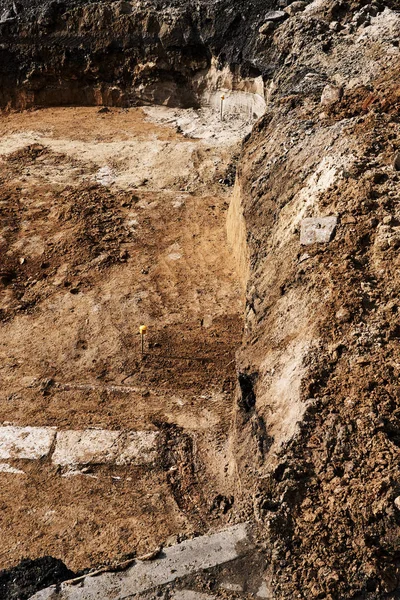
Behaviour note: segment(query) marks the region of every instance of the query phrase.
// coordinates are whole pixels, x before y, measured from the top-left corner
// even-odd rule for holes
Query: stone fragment
[[[61,431],[57,433],[55,450],[52,459],[52,463],[63,466],[89,464],[102,464],[115,462],[117,456],[118,446],[117,442],[120,435],[120,431],[92,430],[81,431]]]
[[[306,218],[302,220],[301,224],[300,243],[303,245],[309,245],[315,243],[328,243],[333,239],[337,224],[337,216],[329,216],[331,217],[313,218]]]
[[[284,9],[286,13],[290,16],[293,16],[298,13],[303,11],[306,7],[308,3],[299,0],[292,3]]]
[[[279,10],[275,10],[277,11],[269,11],[265,16],[265,21],[269,21],[276,22],[282,21],[287,18],[288,15],[283,11]]]
[[[0,460],[17,459],[21,459],[38,460],[48,455],[50,451],[56,432],[55,428],[47,427],[42,428],[38,427],[28,427],[6,426],[0,428]]]
[[[303,262],[307,261],[310,257],[311,256],[307,253],[305,253],[301,255],[298,261],[300,265]]]
[[[340,23],[337,21],[332,21],[329,25],[329,29],[332,31],[337,32],[340,30]]]
[[[394,503],[397,509],[400,510],[400,496],[398,496],[394,501]]]
[[[113,600],[125,598],[132,598],[141,593],[172,582],[197,572],[230,562],[246,554],[252,546],[248,538],[248,526],[245,522],[220,532],[187,540],[176,546],[165,548],[160,558],[147,562],[138,561],[130,568],[125,571],[104,573],[95,577],[85,577],[80,586],[64,583],[59,586],[52,586],[32,596],[30,600],[101,600]],[[198,596],[184,596],[190,600],[198,600]]]
[[[233,583],[226,581],[228,582],[225,582],[221,583],[220,588],[228,591],[239,592],[243,592],[243,588],[242,585]]]
[[[335,86],[331,84],[327,84],[324,88],[321,97],[321,104],[325,106],[332,105],[338,103],[341,99],[343,95],[343,88],[339,86]]]
[[[400,171],[400,153],[397,153],[394,158],[393,165],[393,166],[395,170]]]
[[[87,477],[95,479],[98,477],[88,472],[84,469],[75,469],[72,467],[69,468],[67,468],[67,469],[61,476],[65,478],[80,476]]]
[[[345,323],[350,321],[352,316],[350,311],[347,308],[343,307],[336,312],[336,320],[341,323]]]
[[[271,597],[265,581],[263,581],[258,591],[257,592],[257,597],[260,598],[267,599]]]
[[[268,21],[262,25],[259,30],[259,32],[260,34],[265,36],[269,34],[275,30],[275,27],[273,22],[272,21]]]
[[[341,219],[341,223],[344,224],[356,224],[357,221],[356,218],[351,215],[344,215]]]

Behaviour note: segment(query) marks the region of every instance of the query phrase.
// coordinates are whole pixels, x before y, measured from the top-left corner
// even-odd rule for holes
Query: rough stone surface
[[[44,457],[49,453],[56,433],[54,428],[47,427],[43,428],[37,427],[28,427],[6,426],[0,428],[0,459],[4,460],[9,459],[25,459],[36,460]]]
[[[331,241],[334,234],[337,223],[337,217],[325,217],[323,218],[307,218],[302,220],[301,227],[300,243],[303,245],[309,245],[315,243],[328,243]]]
[[[118,451],[118,447],[117,443],[120,433],[116,431],[89,430],[87,431],[62,431],[57,433],[55,450],[52,459],[52,463],[64,466],[68,465],[72,465],[115,462]]]
[[[127,432],[123,437],[122,443],[116,460],[116,464],[119,465],[136,464],[134,465],[152,464],[156,457],[156,443],[157,433],[150,431],[145,431],[141,432]]]
[[[343,95],[343,88],[339,86],[335,86],[328,83],[324,88],[322,93],[321,100],[321,105],[328,106],[336,103],[340,101]]]
[[[267,21],[271,21],[275,22],[285,20],[283,19],[287,18],[287,14],[283,11],[269,11],[265,16],[265,20]]]
[[[84,431],[61,431],[57,433],[55,450],[51,460],[54,464],[65,466],[114,463],[119,465],[132,464],[149,464],[155,459],[155,446],[156,432],[127,432],[100,430],[86,430]]]
[[[248,537],[248,527],[245,523],[231,527],[221,532],[185,541],[178,545],[165,549],[161,558],[146,562],[137,562],[132,568],[120,573],[107,573],[94,577],[86,577],[81,585],[62,584],[60,592],[54,587],[49,590],[44,590],[33,596],[32,600],[85,600],[120,600],[133,597],[138,594],[181,578],[193,573],[214,567],[231,561],[248,552],[250,548],[250,543]]]
[[[130,431],[126,432],[101,430],[63,431],[56,432],[56,428],[24,427],[6,426],[0,428],[0,460],[7,460],[25,459],[38,460],[48,455],[55,439],[55,448],[52,457],[52,463],[62,466],[114,463],[118,465],[124,465],[133,464],[138,465],[151,464],[156,458],[156,441],[157,433],[152,431]],[[21,474],[24,472],[5,463],[0,463],[0,472]]]

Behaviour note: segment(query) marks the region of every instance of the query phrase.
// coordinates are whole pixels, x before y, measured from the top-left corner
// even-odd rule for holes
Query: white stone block
[[[251,545],[248,539],[248,524],[242,523],[231,527],[223,531],[185,541],[177,545],[166,548],[158,559],[150,561],[138,561],[130,568],[122,572],[106,573],[93,577],[87,577],[78,585],[71,585],[66,582],[62,584],[59,591],[55,585],[32,596],[30,600],[121,600],[130,598],[159,586],[167,584],[197,572],[230,562],[246,554]],[[189,600],[200,598],[189,593]],[[184,598],[178,594],[179,600]]]
[[[56,439],[56,445],[52,460],[54,464],[63,466],[93,464],[102,464],[115,462],[118,452],[118,440],[120,435],[120,431],[98,430],[81,430],[71,431],[58,431]]]
[[[56,433],[56,429],[51,427],[29,427],[5,426],[0,428],[0,460],[17,459],[23,459],[38,460],[48,455],[50,451]]]
[[[151,464],[155,461],[156,455],[156,444],[157,432],[151,431],[131,431],[126,433],[122,442],[121,447],[116,460],[116,465],[124,465],[131,464],[140,465]]]
[[[55,450],[52,459],[53,464],[64,466],[84,465],[88,464],[147,465],[153,463],[156,457],[156,447],[155,442],[158,432],[148,431],[130,431],[126,432],[106,430],[82,430],[80,431],[61,431],[57,433]]]
[[[337,224],[337,217],[333,216],[328,217],[318,218],[306,218],[302,220],[301,225],[300,243],[303,245],[309,245],[315,243],[328,243],[332,240]]]

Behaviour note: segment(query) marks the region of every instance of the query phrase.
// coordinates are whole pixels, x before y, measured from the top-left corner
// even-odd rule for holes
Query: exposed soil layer
[[[171,112],[170,128],[161,127],[164,111],[149,125],[138,110],[97,113],[88,109],[46,111],[5,116],[0,143],[2,217],[1,377],[0,418],[17,423],[81,427],[159,429],[161,444],[157,466],[151,472],[116,470],[96,465],[86,478],[62,478],[48,466],[16,465],[27,470],[32,488],[9,474],[1,474],[9,487],[3,486],[5,525],[3,565],[45,552],[61,558],[73,569],[108,561],[132,548],[142,551],[174,534],[187,535],[233,519],[254,519],[267,560],[263,576],[271,599],[337,600],[398,598],[400,586],[399,347],[399,68],[400,19],[398,1],[295,2],[276,15],[267,14],[278,2],[181,2],[168,3],[86,2],[0,4],[12,12],[1,23],[1,106],[22,108],[36,105],[77,104],[196,106],[203,92],[257,85],[267,102],[267,112],[246,138],[236,168],[228,162],[238,148],[210,130],[203,142],[186,133]],[[301,244],[304,218],[334,218],[336,225],[329,243]],[[137,324],[152,323],[144,358],[140,352]],[[246,287],[245,334],[240,352],[234,357],[242,335],[240,280]],[[237,274],[222,230],[228,213],[228,232],[239,267]],[[232,183],[232,172],[237,172],[233,195],[220,182]],[[237,402],[232,416],[232,391],[235,385]],[[38,502],[31,491],[42,490]]]
[[[305,77],[292,94],[284,71],[280,72],[278,92],[266,116],[257,124],[239,159],[238,185],[246,227],[250,261],[245,342],[238,359],[247,378],[239,403],[237,446],[242,487],[254,486],[249,510],[259,522],[269,561],[266,577],[275,598],[397,598],[400,580],[399,547],[399,306],[399,173],[394,163],[400,147],[398,50],[391,51],[392,41],[400,32],[399,16],[388,11],[366,27],[336,43],[335,51],[325,56],[322,47],[310,61],[314,41],[293,22],[292,59],[297,67],[290,72],[299,74],[303,65],[322,64],[328,79]],[[329,243],[301,245],[300,237],[303,217],[338,217],[335,235]],[[325,86],[337,87],[340,80],[343,90],[331,103],[321,103]],[[287,42],[289,30],[283,27],[279,37],[283,45]]]
[[[162,103],[172,106],[193,106],[198,104],[203,85],[202,77],[210,67],[212,56],[220,56],[221,64],[235,64],[243,75],[259,76],[261,72],[253,59],[255,40],[249,33],[253,31],[260,19],[260,12],[276,4],[275,0],[261,0],[232,7],[230,2],[199,2],[194,6],[188,1],[169,2],[167,8],[163,3],[142,1],[136,2],[81,1],[33,3],[26,0],[14,4],[2,0],[3,17],[0,23],[0,34],[5,43],[0,50],[0,78],[1,84],[0,105],[19,107],[62,105],[90,105],[131,106],[144,103]]]
[[[100,113],[95,109],[55,109],[3,116],[0,127],[1,183],[1,365],[0,421],[25,426],[53,426],[64,429],[168,430],[153,469],[94,465],[74,477],[47,459],[35,464],[22,459],[11,463],[26,475],[1,473],[2,538],[0,553],[2,566],[12,565],[24,557],[35,558],[45,553],[63,559],[70,568],[79,569],[113,561],[133,552],[145,553],[175,535],[185,536],[227,519],[228,513],[211,508],[216,495],[226,495],[227,444],[235,383],[235,350],[240,343],[242,294],[225,241],[224,224],[228,205],[226,187],[217,182],[223,179],[233,151],[230,144],[185,137],[174,129],[148,122],[140,109]],[[138,329],[143,322],[150,327],[142,356]],[[164,446],[171,447],[171,453],[166,457]]]

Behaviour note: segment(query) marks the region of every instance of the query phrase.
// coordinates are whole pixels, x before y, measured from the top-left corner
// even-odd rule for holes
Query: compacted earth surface
[[[158,432],[151,464],[122,465],[86,458],[84,472],[47,454],[34,461],[12,449],[0,475],[1,532],[0,553],[2,567],[45,554],[61,557],[73,569],[97,565],[137,551],[142,554],[165,542],[169,536],[191,534],[226,512],[213,505],[214,497],[227,494],[224,483],[228,459],[227,437],[231,418],[235,371],[234,353],[240,342],[242,294],[225,238],[229,168],[237,137],[227,139],[213,112],[196,115],[161,108],[151,110],[152,119],[141,109],[133,109],[61,108],[3,115],[0,123],[1,299],[0,422],[5,426],[52,428],[62,431],[128,431]],[[199,135],[179,133],[195,116],[203,127]],[[149,327],[142,356],[138,326]]]

